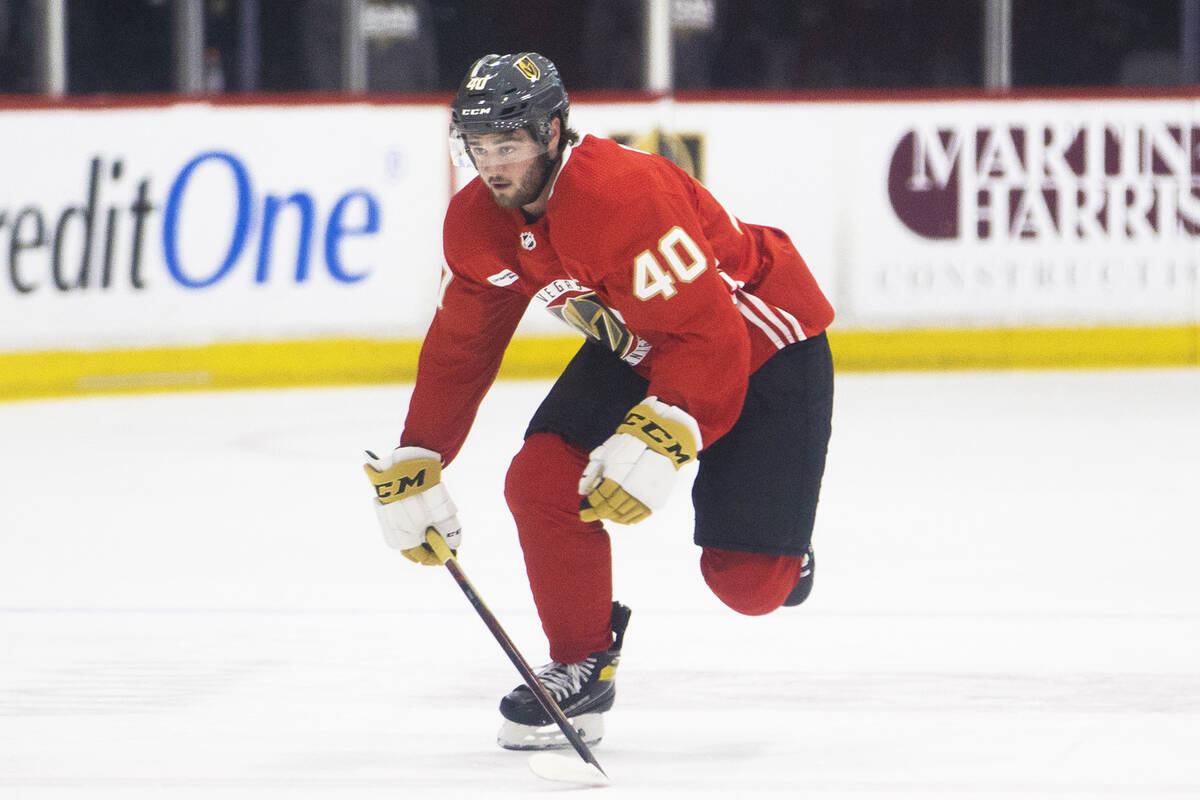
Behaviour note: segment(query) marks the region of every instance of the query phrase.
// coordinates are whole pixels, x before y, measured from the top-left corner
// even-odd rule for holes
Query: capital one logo
[[[1135,123],[1102,121],[1075,125],[1061,122],[942,125],[917,126],[903,134],[894,148],[889,165],[888,192],[893,211],[909,230],[926,239],[980,242],[1160,242],[1200,240],[1200,121]]]

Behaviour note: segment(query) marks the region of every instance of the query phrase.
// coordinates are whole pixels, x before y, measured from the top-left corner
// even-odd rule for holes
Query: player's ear
[[[561,153],[562,131],[562,121],[560,116],[556,115],[551,118],[549,130],[550,136],[547,147],[548,152],[553,152],[556,159]]]

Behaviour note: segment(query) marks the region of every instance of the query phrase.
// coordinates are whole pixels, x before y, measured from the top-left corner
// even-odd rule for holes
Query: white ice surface
[[[709,594],[698,572],[686,487],[679,488],[668,509],[640,526],[614,530],[616,595],[634,608],[620,673],[620,697],[595,754],[615,783],[592,791],[618,798],[1200,798],[1200,370],[1114,372],[845,375],[838,380],[834,436],[816,536],[817,586],[808,604],[761,618],[740,618]],[[523,757],[495,747],[496,703],[520,679],[444,569],[416,567],[382,545],[359,452],[395,443],[410,387],[383,387],[100,398],[0,405],[0,798],[509,798],[564,791],[530,774]],[[546,383],[497,384],[459,460],[445,474],[467,526],[461,565],[531,663],[547,657],[501,488],[504,471]]]

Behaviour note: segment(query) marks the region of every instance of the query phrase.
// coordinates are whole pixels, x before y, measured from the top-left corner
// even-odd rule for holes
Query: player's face
[[[552,165],[544,147],[535,141],[528,131],[521,129],[510,132],[467,137],[466,143],[481,178],[487,186],[497,204],[506,208],[516,208],[534,203],[544,187]]]

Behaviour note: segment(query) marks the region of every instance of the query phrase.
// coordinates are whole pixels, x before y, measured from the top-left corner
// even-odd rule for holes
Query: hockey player
[[[554,64],[537,53],[483,56],[469,69],[453,102],[450,144],[458,164],[475,166],[479,175],[451,199],[442,231],[448,276],[420,355],[418,374],[398,449],[365,465],[377,491],[377,509],[387,542],[416,562],[435,563],[422,544],[431,526],[455,549],[463,541],[455,507],[440,473],[461,448],[520,318],[533,298],[587,337],[533,416],[506,476],[505,496],[515,521],[533,595],[553,661],[537,674],[590,744],[598,740],[616,691],[613,679],[630,610],[612,600],[610,541],[603,522],[633,524],[662,508],[680,469],[698,461],[692,492],[701,575],[718,598],[740,614],[759,615],[804,601],[813,583],[812,531],[830,432],[833,364],[824,332],[834,313],[785,232],[740,221],[725,210],[699,182],[668,161],[591,135],[582,138],[568,126],[569,100]],[[564,745],[524,685],[502,698],[500,744],[516,750]]]

